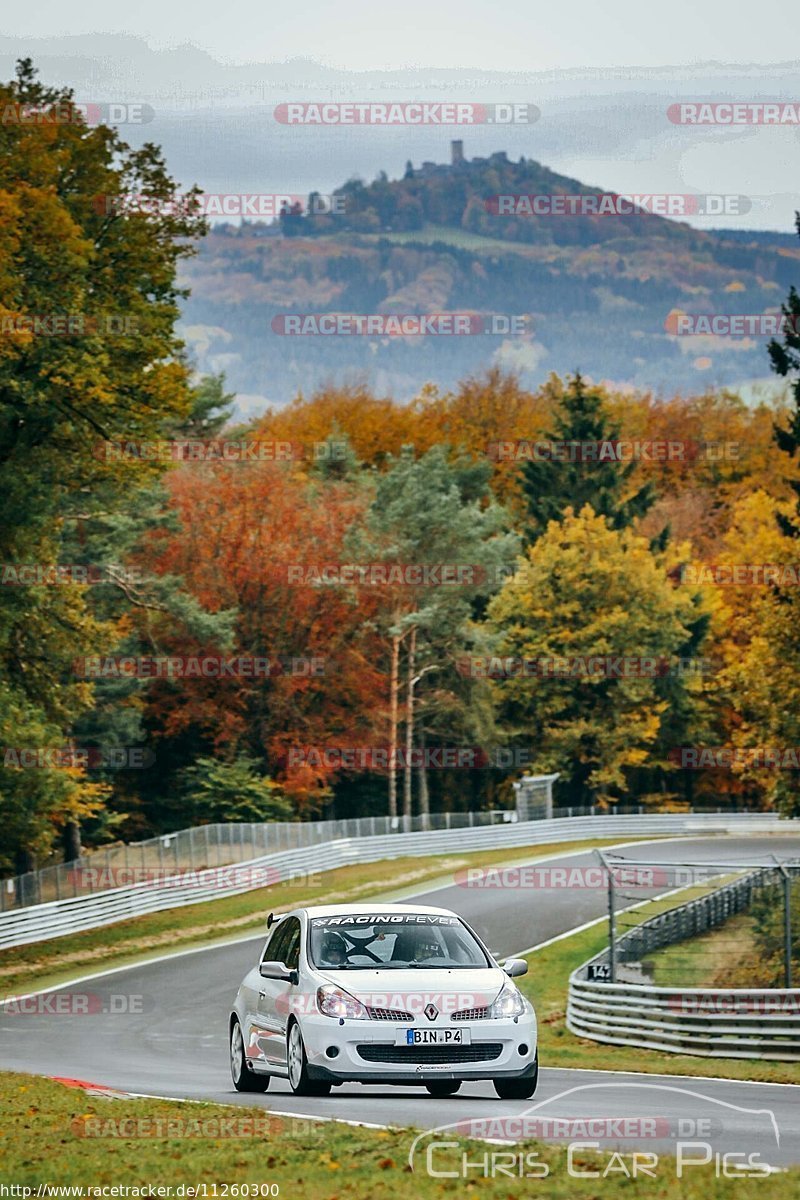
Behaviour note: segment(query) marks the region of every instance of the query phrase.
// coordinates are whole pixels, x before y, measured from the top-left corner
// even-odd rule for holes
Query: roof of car
[[[393,913],[424,914],[453,916],[452,911],[447,909],[418,904],[397,904],[376,902],[371,904],[350,904],[310,906],[304,909],[310,918],[329,916],[358,915]]]

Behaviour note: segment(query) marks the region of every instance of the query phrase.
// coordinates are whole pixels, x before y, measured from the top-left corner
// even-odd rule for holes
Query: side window
[[[285,920],[280,922],[267,943],[264,953],[264,961],[270,961],[285,962],[284,956],[291,931],[291,921]]]
[[[284,951],[285,956],[283,960],[288,967],[293,970],[297,969],[299,965],[299,961],[301,940],[301,922],[296,918],[291,918],[287,922],[291,927],[288,943]]]

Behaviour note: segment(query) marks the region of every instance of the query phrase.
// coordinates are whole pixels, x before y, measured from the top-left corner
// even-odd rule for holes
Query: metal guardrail
[[[58,863],[0,881],[0,913],[17,908],[86,895],[180,871],[223,866],[249,861],[261,855],[346,838],[397,834],[430,829],[452,829],[495,824],[518,819],[513,809],[458,813],[434,813],[426,817],[378,816],[337,820],[213,823],[188,828],[131,843],[118,843],[95,850],[67,863]]]
[[[187,828],[137,842],[117,843],[98,848],[70,862],[53,864],[17,876],[0,879],[0,913],[45,902],[83,896],[184,870],[217,867],[249,861],[260,855],[342,839],[394,835],[418,831],[462,829],[531,819],[596,815],[594,808],[558,808],[548,815],[543,804],[524,812],[504,809],[474,812],[434,813],[424,816],[372,816],[337,820],[215,823]],[[645,809],[639,805],[620,803],[613,811],[618,815],[644,815]]]
[[[708,1057],[749,1058],[783,1061],[800,1061],[800,989],[678,989],[626,984],[597,983],[578,979],[576,971],[570,978],[566,1026],[573,1034],[599,1042]]]
[[[321,873],[358,862],[365,863],[401,857],[532,846],[610,836],[767,832],[800,827],[800,822],[781,821],[773,814],[747,814],[725,815],[689,813],[642,816],[571,817],[461,828],[339,839],[260,856],[234,866],[182,872],[171,876],[81,897],[58,900],[0,914],[0,949],[27,944],[107,925],[138,916],[233,895],[308,873]]]
[[[566,1026],[572,1033],[598,1042],[708,1057],[751,1058],[780,1061],[800,1061],[800,989],[678,988],[628,982],[608,982],[588,978],[590,968],[609,963],[608,949],[578,967],[569,978]],[[758,890],[777,885],[773,868],[760,868],[709,893],[650,918],[626,932],[615,942],[615,960],[621,964],[640,961],[644,955],[713,929],[748,908]]]

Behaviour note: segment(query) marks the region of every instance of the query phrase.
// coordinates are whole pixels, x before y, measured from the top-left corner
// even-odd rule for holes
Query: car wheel
[[[308,1073],[308,1063],[300,1028],[298,1022],[293,1022],[288,1031],[287,1038],[287,1063],[289,1082],[293,1092],[297,1095],[306,1096],[321,1096],[329,1094],[332,1083],[310,1079]]]
[[[538,1082],[538,1051],[535,1060],[535,1068],[533,1074],[524,1077],[500,1079],[494,1080],[494,1087],[499,1099],[527,1099],[533,1096],[536,1090]]]
[[[436,1098],[443,1098],[456,1094],[461,1087],[461,1081],[443,1081],[435,1081],[425,1084],[426,1089],[430,1095]]]
[[[231,1030],[230,1049],[231,1075],[235,1089],[240,1092],[266,1092],[270,1082],[270,1075],[256,1075],[249,1067],[246,1060],[243,1037],[239,1021],[235,1020],[232,1025]]]

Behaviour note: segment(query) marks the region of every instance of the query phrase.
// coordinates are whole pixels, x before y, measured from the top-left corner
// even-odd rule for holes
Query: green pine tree
[[[523,465],[522,489],[526,500],[528,517],[526,532],[530,542],[535,542],[546,531],[549,521],[560,521],[567,506],[578,512],[588,504],[595,513],[606,518],[610,527],[619,530],[626,528],[649,510],[657,497],[652,480],[638,487],[632,477],[637,469],[636,462],[603,461],[591,460],[589,451],[576,448],[573,461],[550,458],[532,458]],[[553,431],[542,438],[542,442],[565,443],[593,446],[615,442],[621,434],[612,425],[605,409],[602,394],[586,385],[580,373],[576,373],[557,396],[557,407]]]

